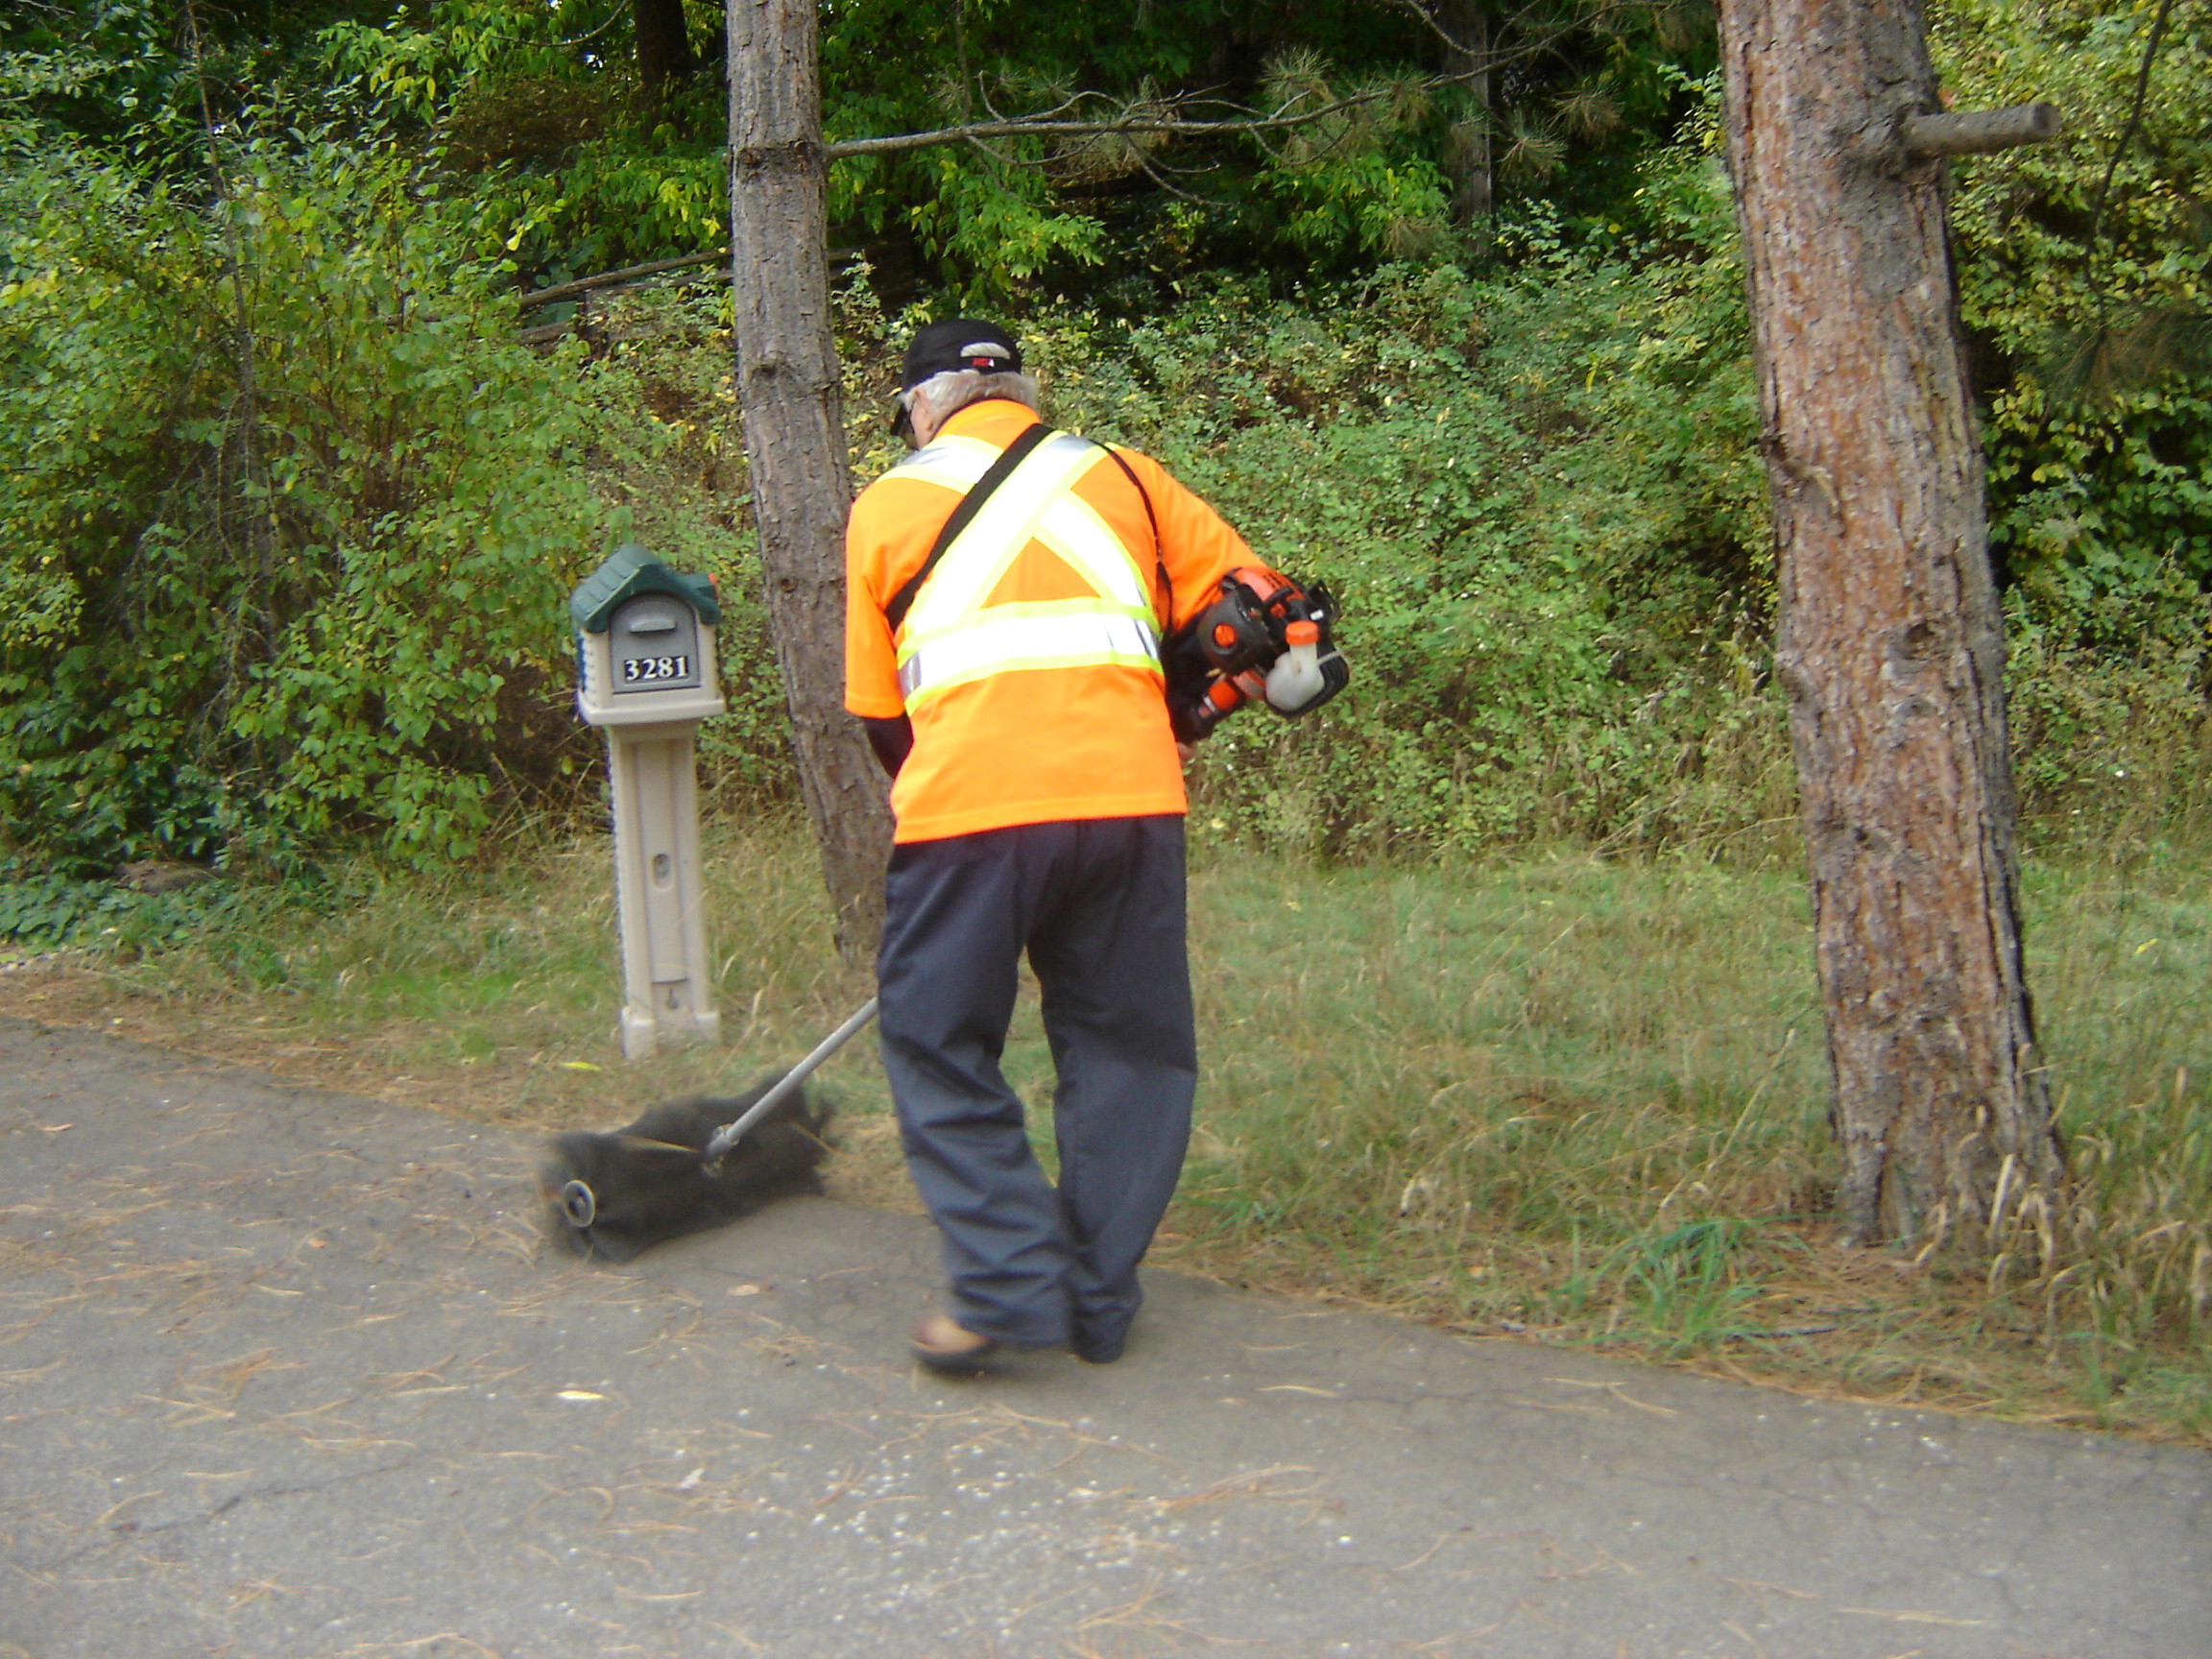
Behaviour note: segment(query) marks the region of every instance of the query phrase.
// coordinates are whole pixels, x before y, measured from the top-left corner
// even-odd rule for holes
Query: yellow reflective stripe
[[[1149,626],[1132,618],[1086,614],[1043,615],[1031,607],[1005,607],[964,629],[925,645],[900,666],[901,689],[909,709],[950,687],[1011,670],[1108,665],[1124,666],[1160,676],[1156,636]],[[998,611],[1028,613],[998,617]]]
[[[902,640],[899,656],[901,663],[932,645],[987,625],[1029,619],[1085,617],[1106,622],[1131,621],[1149,633],[1156,629],[1156,617],[1149,609],[1119,606],[1098,598],[1073,597],[1054,600],[1008,602],[967,614],[939,629],[920,634],[909,632]]]
[[[1094,508],[1080,497],[1068,491],[1048,504],[1035,537],[1088,579],[1095,590],[1119,602],[1122,606],[1150,614],[1151,605],[1142,574],[1123,544]]]
[[[908,613],[908,632],[930,632],[979,607],[1031,538],[1035,523],[1081,463],[1087,470],[1089,445],[1061,433],[1048,438],[1001,484],[946,553]]]
[[[982,440],[945,435],[894,467],[886,476],[912,477],[938,484],[964,493],[981,479],[1001,451]]]
[[[906,621],[909,632],[933,632],[978,608],[1035,533],[1040,519],[1058,494],[1103,456],[1094,445],[1061,432],[1045,442],[1005,479],[948,550],[911,606]]]

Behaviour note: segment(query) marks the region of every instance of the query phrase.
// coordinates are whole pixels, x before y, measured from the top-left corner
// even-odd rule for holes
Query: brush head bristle
[[[696,1096],[655,1104],[629,1125],[607,1133],[573,1131],[554,1138],[539,1180],[552,1239],[581,1254],[623,1262],[658,1243],[737,1218],[784,1194],[821,1190],[820,1166],[830,1148],[827,1134],[833,1108],[800,1089],[779,1105],[709,1169],[703,1152],[716,1130],[737,1118],[775,1083],[771,1077],[738,1097]]]

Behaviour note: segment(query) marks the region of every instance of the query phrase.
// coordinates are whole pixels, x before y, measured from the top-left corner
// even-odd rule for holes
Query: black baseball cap
[[[1022,361],[1019,345],[1009,331],[994,324],[970,319],[955,319],[928,324],[917,331],[903,357],[901,391],[908,391],[938,373],[967,369],[984,373],[1022,373]]]

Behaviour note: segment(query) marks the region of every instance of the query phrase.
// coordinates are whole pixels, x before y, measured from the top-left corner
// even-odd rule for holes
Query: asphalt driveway
[[[96,1659],[540,1656],[1335,1654],[1635,1659],[1665,1655],[2205,1659],[2212,1651],[2212,1458],[2191,1449],[1826,1404],[1262,1297],[1159,1274],[1128,1357],[1105,1369],[1041,1353],[997,1380],[946,1383],[906,1362],[900,1335],[934,1291],[934,1248],[924,1222],[807,1199],[608,1270],[548,1251],[539,1237],[528,1141],[98,1037],[0,1020],[0,1655]]]

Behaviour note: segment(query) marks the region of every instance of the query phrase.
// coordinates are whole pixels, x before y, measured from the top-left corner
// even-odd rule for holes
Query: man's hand
[[[1192,761],[1197,751],[1195,742],[1177,740],[1176,749],[1181,763],[1187,765]]]

